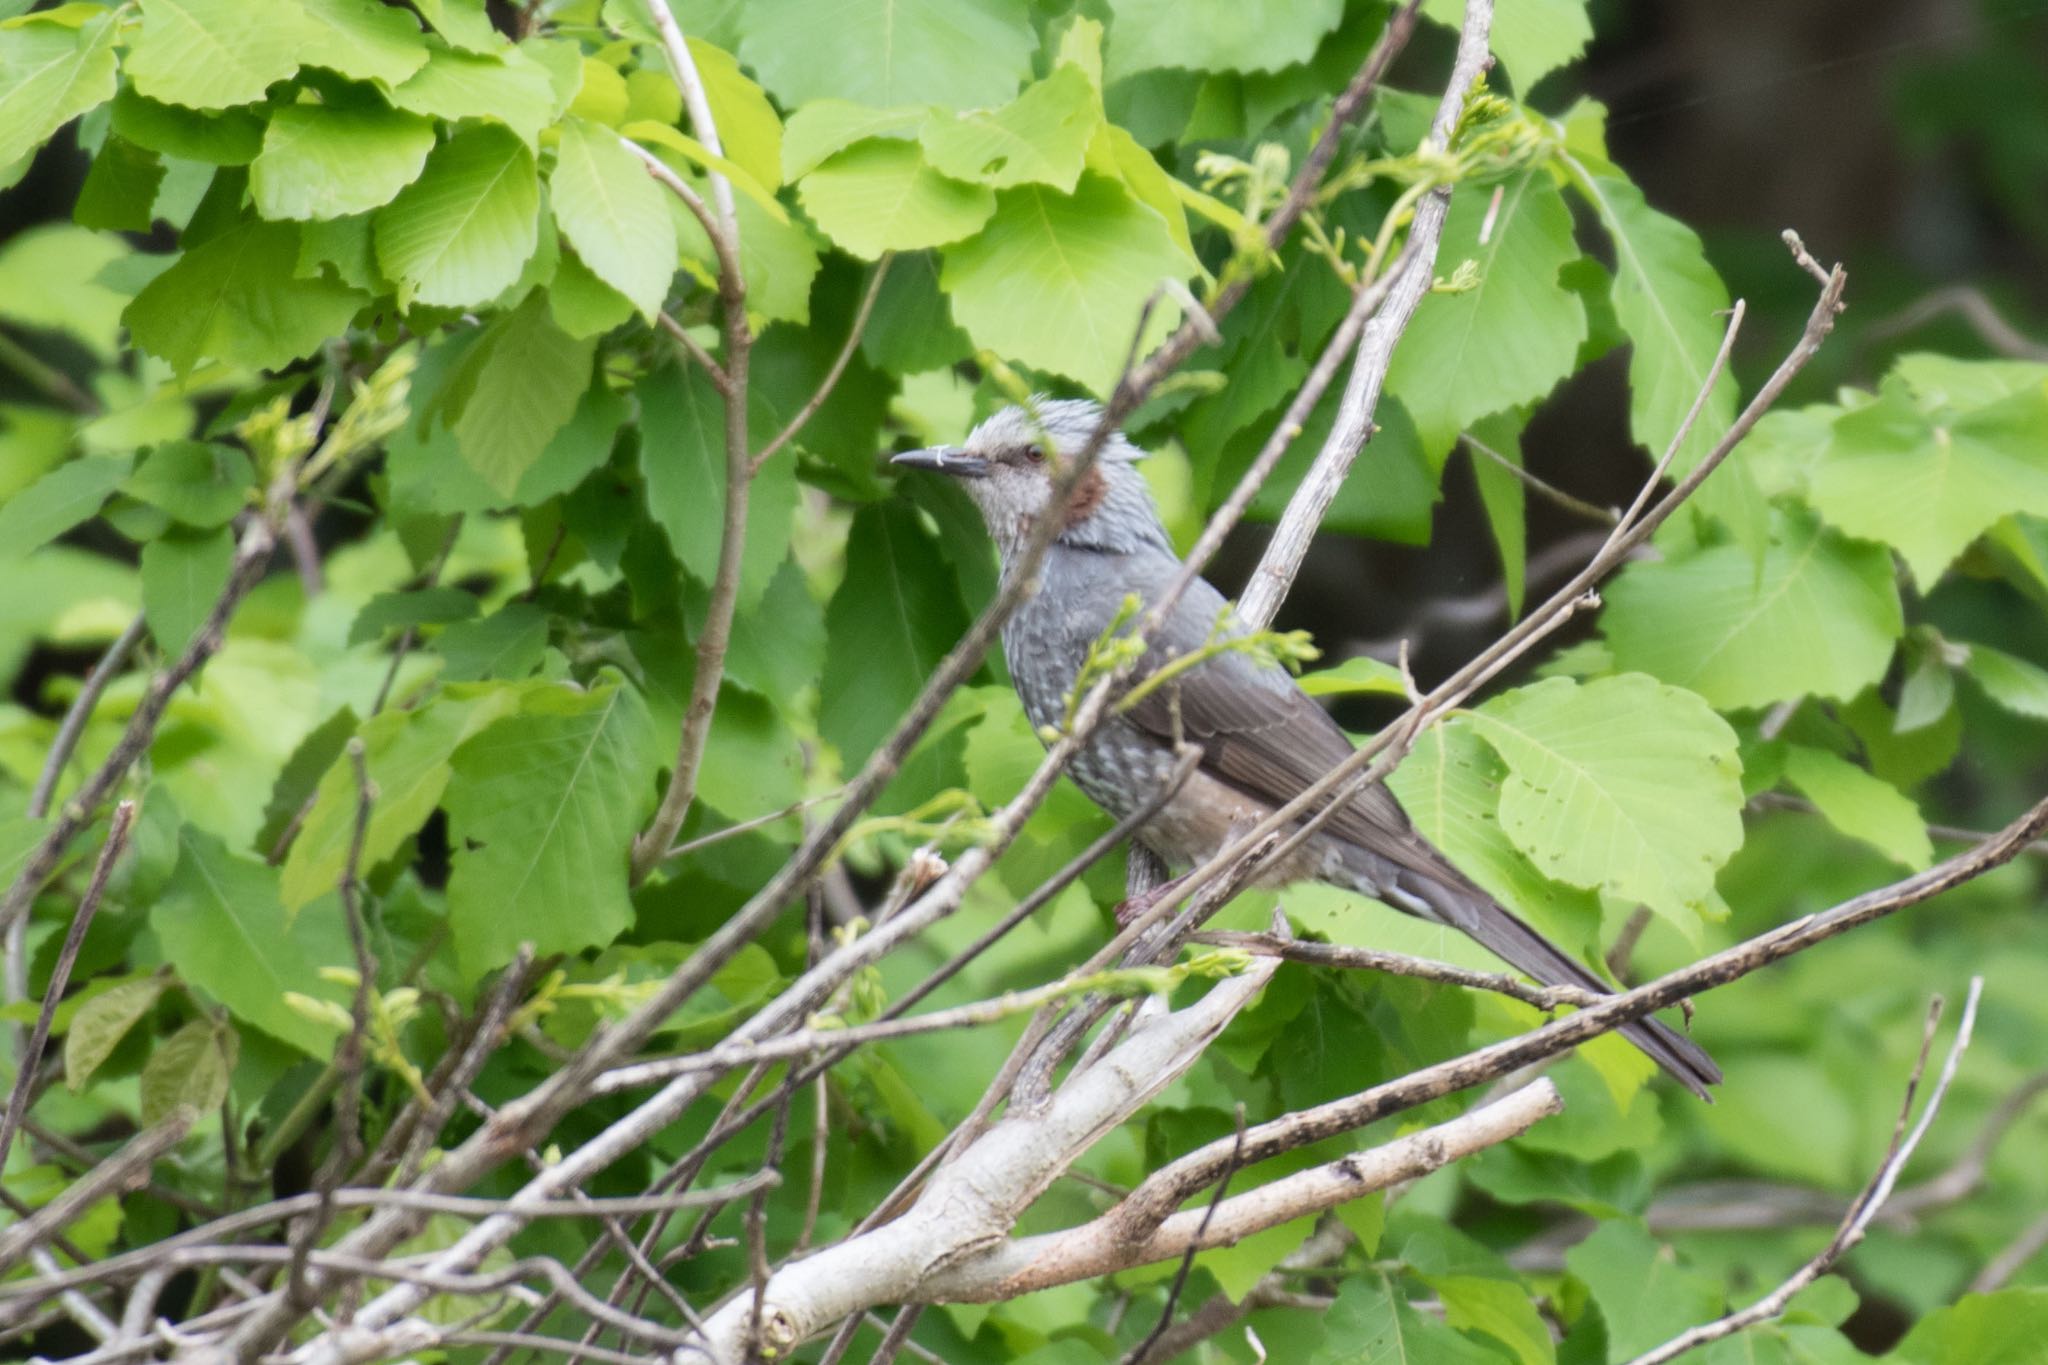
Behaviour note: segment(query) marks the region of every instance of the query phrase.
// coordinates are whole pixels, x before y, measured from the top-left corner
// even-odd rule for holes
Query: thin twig
[[[2048,347],[2024,335],[2001,314],[1980,288],[1958,284],[1938,288],[1897,312],[1864,328],[1866,340],[1885,339],[1907,333],[1942,315],[1952,313],[1960,316],[1990,349],[2003,356],[2040,363],[2048,363]]]
[[[17,1076],[0,1123],[0,1166],[5,1164],[12,1150],[12,1143],[26,1113],[55,1014],[114,865],[126,847],[136,809],[133,801],[125,800],[116,805],[106,838],[87,888],[76,909],[44,993],[39,1012],[19,1058]]]
[[[1192,1270],[1199,1249],[1208,1236],[1217,1209],[1225,1199],[1233,1176],[1240,1167],[1234,1160],[1223,1172],[1204,1210],[1202,1220],[1181,1259],[1169,1288],[1160,1316],[1152,1329],[1143,1340],[1123,1357],[1122,1365],[1144,1365],[1151,1352],[1173,1324],[1178,1304]],[[1245,1107],[1240,1101],[1235,1108],[1235,1125],[1240,1154],[1245,1124]]]
[[[1628,1365],[1666,1365],[1695,1349],[1781,1315],[1797,1294],[1822,1276],[1861,1241],[1937,1113],[1970,1042],[1984,978],[1972,978],[1954,1041],[1918,1120],[1907,1132],[1914,1095],[1922,1078],[1941,1011],[1940,996],[1931,1004],[1919,1058],[1908,1081],[1906,1098],[1885,1159],[1822,1251],[1769,1293],[1747,1307],[1691,1329],[1634,1358]]]
[[[1189,941],[1318,966],[1380,972],[1502,994],[1548,1012],[1563,1006],[1589,1006],[1607,998],[1601,994],[1570,985],[1538,987],[1506,973],[1472,969],[1412,956],[1361,947],[1285,938],[1269,933],[1212,931],[1190,934]]]
[[[1619,512],[1583,500],[1543,479],[1525,466],[1510,459],[1471,432],[1462,432],[1460,438],[1468,448],[1489,460],[1511,475],[1540,497],[1573,514],[1611,526],[1619,521]]]
[[[111,644],[87,676],[61,721],[31,794],[26,813],[32,820],[45,817],[63,770],[76,747],[105,688],[121,670],[147,630],[147,619],[140,612]]]
[[[844,343],[817,388],[789,421],[752,459],[751,469],[756,472],[803,429],[828,399],[847,368],[863,336],[890,266],[894,258],[893,253],[884,253],[876,262]]]
[[[703,346],[690,336],[686,328],[666,311],[657,314],[657,323],[677,344],[687,356],[705,370],[722,397],[731,397],[731,382],[724,370]]]
[[[181,1105],[157,1124],[137,1135],[93,1170],[81,1176],[31,1216],[0,1231],[0,1269],[4,1269],[83,1214],[95,1203],[145,1176],[152,1163],[182,1140],[198,1116],[190,1106]]]

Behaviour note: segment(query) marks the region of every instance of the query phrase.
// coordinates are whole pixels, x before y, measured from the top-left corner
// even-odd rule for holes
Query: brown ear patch
[[[1100,506],[1108,493],[1108,479],[1098,465],[1091,465],[1082,478],[1076,489],[1066,515],[1065,524],[1066,529],[1072,529],[1092,515]]]

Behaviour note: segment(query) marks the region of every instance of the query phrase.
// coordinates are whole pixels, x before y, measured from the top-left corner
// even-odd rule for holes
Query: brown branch
[[[1199,932],[1189,936],[1189,941],[1241,950],[1259,956],[1272,956],[1310,965],[1393,974],[1501,994],[1550,1013],[1563,1006],[1590,1006],[1608,998],[1604,995],[1569,985],[1545,987],[1534,986],[1510,974],[1466,968],[1451,964],[1374,949],[1280,937],[1272,933]]]
[[[1539,497],[1570,513],[1611,526],[1619,521],[1619,512],[1583,500],[1541,478],[1523,465],[1512,460],[1470,431],[1460,433],[1460,439],[1469,450],[1487,459],[1511,475]]]
[[[33,1215],[0,1231],[0,1268],[6,1268],[79,1217],[100,1200],[145,1178],[152,1163],[180,1143],[197,1118],[197,1110],[182,1104],[167,1117],[141,1133],[68,1186]]]
[[[731,394],[731,382],[724,370],[702,345],[696,341],[674,317],[664,311],[657,314],[657,323],[678,345],[686,354],[706,371],[721,396],[729,398]]]
[[[125,800],[116,805],[106,839],[85,892],[73,916],[50,977],[35,1022],[18,1059],[17,1076],[0,1123],[0,1165],[4,1165],[12,1149],[12,1143],[26,1113],[57,1008],[115,864],[127,844],[136,808],[133,802]]]
[[[1932,1122],[1953,1079],[1971,1037],[1982,986],[1981,976],[1972,980],[1955,1039],[1917,1123],[1907,1132],[1914,1096],[1922,1078],[1941,1011],[1941,999],[1937,995],[1930,1009],[1919,1059],[1908,1082],[1905,1101],[1885,1158],[1824,1249],[1767,1295],[1747,1307],[1691,1329],[1634,1358],[1628,1365],[1666,1365],[1695,1349],[1781,1315],[1795,1295],[1822,1276],[1862,1239],[1894,1186],[1899,1175]]]
[[[1870,340],[1888,339],[1911,331],[1950,312],[1960,317],[1992,351],[2006,357],[2048,364],[2048,347],[2025,336],[2000,313],[1980,288],[1959,284],[1938,288],[1887,317],[1869,325],[1863,334]]]
[[[29,818],[40,820],[47,815],[56,786],[105,688],[121,670],[147,630],[146,618],[140,612],[113,642],[88,674],[61,721],[31,794],[26,812]]]

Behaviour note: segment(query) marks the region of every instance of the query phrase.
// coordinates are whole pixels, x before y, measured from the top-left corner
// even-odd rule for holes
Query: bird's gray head
[[[980,509],[1005,561],[1025,543],[1035,522],[1051,502],[1056,471],[1081,451],[1101,418],[1101,407],[1089,400],[1053,400],[1035,396],[1027,405],[1006,407],[979,424],[961,445],[897,453],[892,462],[955,477]],[[1112,553],[1134,553],[1149,548],[1172,551],[1145,480],[1134,463],[1145,455],[1117,430],[1110,433],[1068,506],[1058,540],[1070,546]]]

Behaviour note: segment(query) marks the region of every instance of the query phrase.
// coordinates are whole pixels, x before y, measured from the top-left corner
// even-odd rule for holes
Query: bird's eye
[[[1034,463],[1042,462],[1045,457],[1044,449],[1037,443],[1026,446],[1023,453],[1028,460]]]

